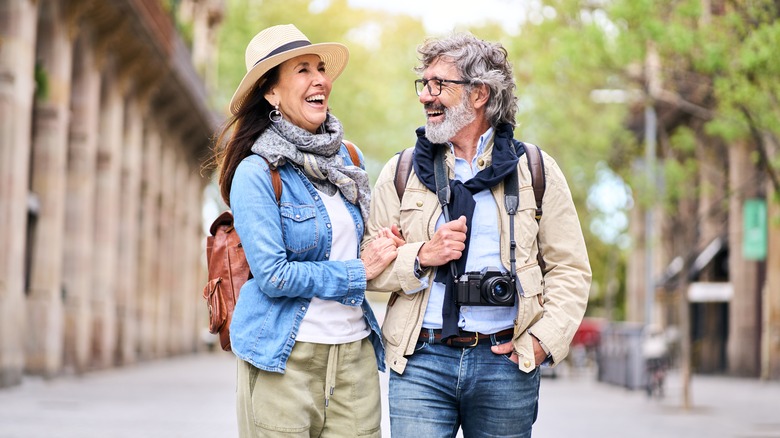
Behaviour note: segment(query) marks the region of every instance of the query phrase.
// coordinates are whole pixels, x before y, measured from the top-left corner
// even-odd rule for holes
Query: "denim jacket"
[[[365,300],[366,278],[362,260],[328,261],[332,243],[331,223],[324,204],[314,187],[301,170],[289,162],[279,168],[283,189],[279,205],[273,189],[268,165],[260,156],[253,154],[243,160],[237,168],[232,183],[230,195],[234,224],[242,243],[253,277],[243,285],[234,312],[230,328],[232,350],[240,358],[265,371],[283,373],[295,342],[300,325],[313,297],[337,301],[348,306],[360,306],[371,330],[370,339],[374,347],[378,368],[384,372],[384,354],[379,325],[369,305]],[[359,208],[348,202],[344,202],[354,221],[359,243],[365,231]],[[346,165],[352,165],[347,149],[342,145],[340,153]]]

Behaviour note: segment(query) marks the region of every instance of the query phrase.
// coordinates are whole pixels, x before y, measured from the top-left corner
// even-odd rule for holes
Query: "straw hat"
[[[230,102],[230,110],[232,114],[236,114],[250,90],[260,78],[271,69],[285,61],[300,55],[311,54],[318,55],[325,64],[325,72],[333,81],[337,78],[346,66],[349,56],[347,47],[338,43],[324,43],[312,44],[305,35],[292,24],[269,27],[259,33],[252,39],[247,47],[245,57],[247,72],[239,85]]]

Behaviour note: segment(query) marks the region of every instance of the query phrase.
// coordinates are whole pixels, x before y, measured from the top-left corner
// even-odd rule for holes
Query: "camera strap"
[[[519,182],[517,168],[507,175],[504,181],[505,189],[505,194],[504,198],[506,210],[510,217],[509,222],[510,254],[510,270],[509,274],[514,282],[516,279],[516,259],[515,255],[516,243],[514,232],[514,217],[517,211],[519,204]],[[434,160],[434,175],[436,186],[437,197],[443,212],[445,223],[450,221],[448,205],[451,193],[450,187],[445,164],[445,148],[439,148],[436,152]],[[451,272],[454,279],[458,279],[456,270],[455,263],[450,263]]]
[[[519,181],[517,168],[506,177],[504,182],[505,192],[504,201],[505,199],[505,207],[509,216],[510,260],[510,270],[509,275],[515,285],[520,284],[516,281],[516,259],[515,255],[516,243],[514,232],[514,218],[519,205]]]
[[[438,200],[441,206],[444,217],[446,223],[450,221],[449,210],[447,206],[449,202],[451,191],[445,165],[445,148],[440,147],[437,151],[434,160],[434,175],[436,186],[436,191]],[[457,275],[455,263],[449,263],[453,279],[457,279]]]

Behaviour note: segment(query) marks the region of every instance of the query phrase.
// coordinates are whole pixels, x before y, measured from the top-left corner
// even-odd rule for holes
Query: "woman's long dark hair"
[[[277,84],[279,67],[275,66],[264,75],[265,80],[260,87],[253,87],[236,114],[228,120],[221,130],[216,140],[215,149],[215,161],[219,168],[219,181],[220,193],[225,203],[230,207],[230,193],[233,179],[236,169],[241,161],[252,153],[251,149],[258,136],[267,129],[270,124],[269,114],[274,108],[264,97],[268,90]]]

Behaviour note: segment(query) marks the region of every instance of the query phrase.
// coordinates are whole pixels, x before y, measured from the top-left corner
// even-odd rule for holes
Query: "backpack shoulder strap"
[[[277,202],[278,205],[281,199],[282,189],[282,182],[279,173],[278,169],[274,168],[270,169],[270,173],[272,181],[272,186],[273,186]]]
[[[527,157],[529,170],[531,174],[532,183],[536,202],[536,219],[540,220],[543,214],[542,205],[543,196],[546,188],[546,184],[543,159],[541,151],[537,146],[530,143],[523,142]]]
[[[267,159],[263,158],[269,166],[270,173],[272,184],[274,190],[277,203],[278,204],[280,203],[282,191],[282,182],[279,173],[278,169],[271,167]]]
[[[405,149],[400,152],[398,161],[394,177],[394,183],[399,201],[402,200],[410,173],[412,168],[412,161],[414,149],[413,146]]]
[[[355,145],[351,142],[345,139],[342,140],[348,151],[353,164],[354,165],[359,167],[360,165],[360,158]]]
[[[541,150],[534,144],[522,142],[527,156],[528,166],[531,176],[536,204],[536,212],[535,217],[537,221],[540,221],[543,213],[542,206],[543,198],[546,187],[546,181],[544,171],[544,165]],[[537,253],[537,261],[544,274],[546,267],[546,263],[543,258],[541,247],[538,240],[539,238],[537,234],[537,243],[539,250]]]

